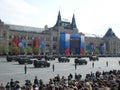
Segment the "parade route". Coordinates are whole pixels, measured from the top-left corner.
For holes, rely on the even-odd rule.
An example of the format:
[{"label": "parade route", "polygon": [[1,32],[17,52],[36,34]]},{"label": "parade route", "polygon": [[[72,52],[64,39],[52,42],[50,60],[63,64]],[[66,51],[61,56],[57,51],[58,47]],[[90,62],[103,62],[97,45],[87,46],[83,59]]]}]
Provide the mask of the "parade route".
[{"label": "parade route", "polygon": [[[92,68],[92,62],[94,61],[89,61],[89,59],[88,58],[84,58],[88,61],[87,65],[77,65],[77,69],[75,71],[74,58],[70,58],[70,62],[68,63],[59,63],[57,58],[53,61],[49,61],[50,63],[50,67],[46,68],[34,68],[33,64],[27,65],[27,72],[25,75],[24,69],[24,65],[19,65],[18,62],[8,62],[7,63],[6,58],[0,58],[0,83],[4,83],[2,84],[7,85],[5,84],[11,80],[9,79],[13,78],[14,81],[18,80],[22,84],[24,84],[27,79],[32,81],[32,84],[35,77],[36,76],[39,78],[37,79],[42,79],[44,83],[48,83],[49,79],[54,77],[58,74],[61,76],[59,77],[63,76],[67,77],[70,73],[73,74],[74,77],[75,73],[77,73],[82,75],[82,79],[84,79],[86,74],[90,73],[91,72],[101,71],[105,70],[103,71],[115,70],[113,69],[118,70],[120,67],[120,66],[118,62],[119,60],[120,62],[120,58],[118,57],[103,57],[99,58],[99,61],[95,61],[94,64],[94,68]],[[53,63],[55,66],[55,70],[53,73],[52,67]],[[108,60],[108,66],[107,68],[106,63]]]}]

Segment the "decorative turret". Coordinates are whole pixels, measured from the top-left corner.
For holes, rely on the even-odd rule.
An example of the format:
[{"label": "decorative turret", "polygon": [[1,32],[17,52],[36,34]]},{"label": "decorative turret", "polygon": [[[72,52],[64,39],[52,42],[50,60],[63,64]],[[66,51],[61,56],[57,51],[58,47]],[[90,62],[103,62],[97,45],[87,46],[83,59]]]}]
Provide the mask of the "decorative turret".
[{"label": "decorative turret", "polygon": [[57,21],[55,25],[56,26],[61,26],[61,15],[59,10]]},{"label": "decorative turret", "polygon": [[58,27],[59,26],[64,29],[73,30],[75,34],[75,31],[77,34],[78,30],[76,25],[75,16],[73,13],[72,22],[66,21],[68,20],[61,19],[61,15],[59,10],[57,20],[55,26],[53,27]]},{"label": "decorative turret", "polygon": [[73,27],[71,28],[77,28],[75,18],[74,14],[73,14],[71,26]]}]

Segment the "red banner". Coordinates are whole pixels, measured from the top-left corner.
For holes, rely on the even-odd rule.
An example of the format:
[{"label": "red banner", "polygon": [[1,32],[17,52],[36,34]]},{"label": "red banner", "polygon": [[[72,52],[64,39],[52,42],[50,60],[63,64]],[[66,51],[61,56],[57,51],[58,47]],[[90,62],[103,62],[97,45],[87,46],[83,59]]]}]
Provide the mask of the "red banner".
[{"label": "red banner", "polygon": [[65,50],[65,54],[68,55],[70,54],[70,48],[68,48]]},{"label": "red banner", "polygon": [[36,38],[33,42],[33,47],[35,47],[39,45],[39,42]]},{"label": "red banner", "polygon": [[15,37],[12,39],[12,43],[14,43],[17,47],[19,42],[17,37]]}]

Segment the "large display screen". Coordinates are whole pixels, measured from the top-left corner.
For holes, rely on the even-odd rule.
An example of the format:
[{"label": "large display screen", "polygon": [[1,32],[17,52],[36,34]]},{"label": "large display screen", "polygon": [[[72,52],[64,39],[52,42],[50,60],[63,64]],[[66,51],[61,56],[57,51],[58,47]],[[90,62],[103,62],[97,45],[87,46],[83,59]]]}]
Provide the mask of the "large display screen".
[{"label": "large display screen", "polygon": [[80,48],[80,38],[75,37],[71,37],[70,40],[70,47],[73,48]]}]

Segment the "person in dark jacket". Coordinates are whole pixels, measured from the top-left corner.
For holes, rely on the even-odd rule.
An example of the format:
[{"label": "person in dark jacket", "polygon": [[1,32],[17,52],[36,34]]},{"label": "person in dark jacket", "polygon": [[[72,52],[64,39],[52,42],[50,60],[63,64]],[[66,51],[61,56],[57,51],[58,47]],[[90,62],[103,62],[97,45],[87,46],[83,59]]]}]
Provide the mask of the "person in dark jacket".
[{"label": "person in dark jacket", "polygon": [[34,83],[34,85],[38,85],[39,83],[38,78],[37,80],[37,76],[35,76]]},{"label": "person in dark jacket", "polygon": [[5,87],[7,89],[5,90],[10,90],[10,83],[8,81]]},{"label": "person in dark jacket", "polygon": [[13,80],[14,79],[11,79],[10,84],[11,90],[14,90],[14,86],[15,84]]}]

